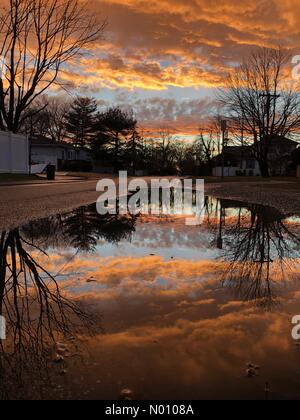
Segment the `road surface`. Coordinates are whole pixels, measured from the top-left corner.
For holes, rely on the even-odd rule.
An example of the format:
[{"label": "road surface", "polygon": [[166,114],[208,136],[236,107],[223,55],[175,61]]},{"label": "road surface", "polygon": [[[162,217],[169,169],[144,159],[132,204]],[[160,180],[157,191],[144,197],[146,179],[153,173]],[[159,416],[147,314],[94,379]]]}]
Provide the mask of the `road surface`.
[{"label": "road surface", "polygon": [[11,229],[19,226],[29,221],[38,219],[76,208],[82,205],[87,205],[96,201],[99,195],[96,191],[97,180],[85,181],[70,182],[55,184],[20,185],[16,186],[0,186],[0,230],[7,229]]},{"label": "road surface", "polygon": [[[4,229],[11,229],[22,225],[31,220],[35,220],[53,215],[96,202],[100,194],[96,190],[97,179],[89,180],[49,184],[49,183],[33,185],[5,186],[0,186],[0,231]],[[266,183],[260,182],[241,182],[235,183],[229,182],[222,183],[206,184],[206,192],[210,195],[235,200],[272,206],[277,208],[286,214],[300,214],[300,191],[299,182],[270,182]]]}]

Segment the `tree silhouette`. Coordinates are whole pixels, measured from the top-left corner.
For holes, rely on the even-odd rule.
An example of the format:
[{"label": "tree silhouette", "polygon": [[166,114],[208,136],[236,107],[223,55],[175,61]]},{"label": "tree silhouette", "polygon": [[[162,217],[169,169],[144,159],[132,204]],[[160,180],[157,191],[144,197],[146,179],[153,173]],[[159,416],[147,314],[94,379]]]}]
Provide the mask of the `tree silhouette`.
[{"label": "tree silhouette", "polygon": [[1,397],[10,399],[30,397],[32,392],[46,380],[49,357],[59,338],[66,339],[81,331],[87,334],[93,330],[94,320],[92,316],[87,313],[79,303],[70,299],[63,294],[57,281],[37,260],[36,253],[40,252],[46,255],[42,249],[27,241],[21,234],[19,229],[8,232],[1,232],[0,237],[0,314],[7,319],[7,341],[1,342],[0,353],[0,389]]},{"label": "tree silhouette", "polygon": [[95,99],[86,97],[77,97],[71,106],[70,110],[65,117],[66,123],[65,122],[66,133],[70,140],[71,139],[75,146],[79,148],[83,148],[90,145],[93,138],[94,138],[95,128],[94,129],[95,121],[95,115],[97,108],[97,104]]},{"label": "tree silhouette", "polygon": [[233,127],[236,131],[244,133],[243,140],[247,138],[253,142],[253,154],[260,166],[261,173],[265,178],[270,175],[268,159],[271,141],[276,137],[284,137],[294,133],[300,128],[300,95],[298,87],[292,84],[287,85],[286,80],[285,66],[289,60],[289,54],[280,48],[276,49],[261,48],[253,52],[248,59],[238,68],[228,76],[225,88],[220,92],[220,101],[224,106]]},{"label": "tree silhouette", "polygon": [[[277,301],[277,293],[283,280],[288,277],[292,262],[300,243],[300,238],[288,226],[285,222],[285,216],[278,210],[260,205],[247,205],[248,214],[242,213],[242,204],[220,200],[220,209],[221,215],[219,224],[223,228],[218,232],[224,242],[224,258],[227,263],[225,272],[222,276],[223,285],[233,290],[239,298],[246,300],[254,300],[269,310]],[[226,221],[225,208],[231,206],[239,209],[237,218],[235,223],[226,228]]]},{"label": "tree silhouette", "polygon": [[27,117],[26,111],[36,99],[56,83],[62,66],[67,62],[75,58],[89,46],[100,38],[106,23],[99,22],[97,16],[90,13],[86,5],[78,0],[10,0],[4,3],[0,15],[0,56],[4,57],[6,64],[4,77],[0,79],[0,129],[17,133]]},{"label": "tree silhouette", "polygon": [[98,115],[97,121],[97,125],[98,137],[102,139],[107,143],[106,147],[111,154],[113,159],[114,165],[114,170],[117,174],[121,166],[122,161],[122,157],[123,147],[127,140],[129,135],[135,130],[137,122],[131,113],[125,112],[118,107],[115,108],[110,108],[105,112]]}]

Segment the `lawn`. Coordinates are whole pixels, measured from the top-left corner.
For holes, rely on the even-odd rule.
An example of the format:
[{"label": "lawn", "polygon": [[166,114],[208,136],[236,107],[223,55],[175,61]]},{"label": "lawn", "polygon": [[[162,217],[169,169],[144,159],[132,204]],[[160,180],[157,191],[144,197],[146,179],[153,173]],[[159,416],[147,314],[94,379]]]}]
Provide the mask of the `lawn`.
[{"label": "lawn", "polygon": [[[217,177],[206,177],[205,175],[204,179],[206,183],[235,183],[239,182],[246,183],[268,183],[272,184],[275,182],[289,182],[296,183],[300,184],[300,178],[292,177],[272,177],[268,178],[258,177],[223,177],[225,178]],[[200,180],[202,177],[200,176],[199,176]]]},{"label": "lawn", "polygon": [[0,183],[7,183],[24,182],[41,181],[41,178],[36,175],[10,174],[0,174]]}]

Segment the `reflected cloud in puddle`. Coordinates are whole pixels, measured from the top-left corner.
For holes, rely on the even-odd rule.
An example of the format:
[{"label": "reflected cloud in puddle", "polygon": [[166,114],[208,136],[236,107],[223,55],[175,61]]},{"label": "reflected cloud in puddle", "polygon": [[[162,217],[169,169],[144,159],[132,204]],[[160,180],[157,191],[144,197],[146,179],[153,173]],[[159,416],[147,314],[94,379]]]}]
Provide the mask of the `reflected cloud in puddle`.
[{"label": "reflected cloud in puddle", "polygon": [[[8,334],[18,338],[14,342],[18,349],[21,338],[25,339],[24,349],[35,349],[39,360],[47,360],[46,354],[61,335],[65,339],[78,333],[84,338],[86,348],[81,355],[84,363],[69,362],[68,377],[61,386],[70,398],[118,398],[120,389],[128,387],[135,390],[139,398],[180,398],[184,399],[253,397],[262,396],[264,381],[271,383],[281,398],[290,397],[296,378],[290,376],[298,357],[290,337],[289,315],[296,313],[300,298],[299,277],[299,220],[296,216],[286,217],[276,210],[260,206],[207,198],[205,223],[199,227],[188,227],[180,217],[112,216],[99,217],[94,205],[29,224],[12,232],[3,232],[1,238],[1,275],[0,310],[9,322]],[[245,364],[252,360],[264,367],[263,374],[249,382],[244,377]],[[89,333],[90,316],[101,313],[103,318],[97,324],[105,332],[92,337]],[[270,368],[278,356],[282,363],[275,372]],[[5,360],[8,352],[4,341],[1,360]],[[21,357],[14,362],[26,366]],[[83,395],[83,382],[89,392]],[[226,390],[222,384],[222,378],[226,378]],[[32,363],[40,369],[36,359]]]}]

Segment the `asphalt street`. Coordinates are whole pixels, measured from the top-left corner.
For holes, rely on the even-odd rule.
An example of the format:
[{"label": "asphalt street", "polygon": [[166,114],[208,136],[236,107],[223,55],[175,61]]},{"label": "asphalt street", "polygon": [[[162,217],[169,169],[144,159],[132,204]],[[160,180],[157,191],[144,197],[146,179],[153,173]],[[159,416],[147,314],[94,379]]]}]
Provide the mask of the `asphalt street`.
[{"label": "asphalt street", "polygon": [[87,205],[96,201],[99,195],[96,191],[97,179],[90,181],[84,181],[48,184],[50,183],[32,185],[0,186],[0,230],[11,229],[20,226],[28,221],[43,218],[76,208],[82,205]]}]

